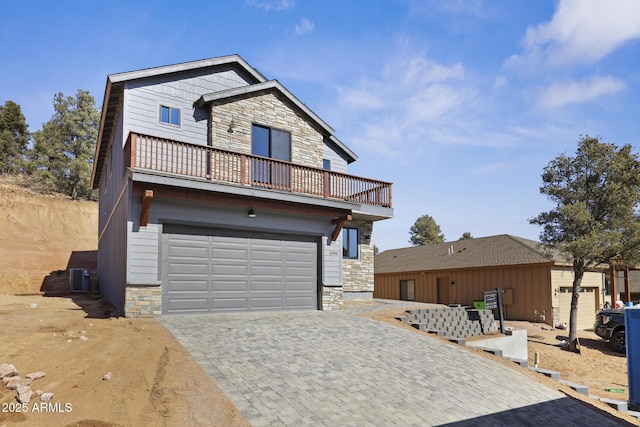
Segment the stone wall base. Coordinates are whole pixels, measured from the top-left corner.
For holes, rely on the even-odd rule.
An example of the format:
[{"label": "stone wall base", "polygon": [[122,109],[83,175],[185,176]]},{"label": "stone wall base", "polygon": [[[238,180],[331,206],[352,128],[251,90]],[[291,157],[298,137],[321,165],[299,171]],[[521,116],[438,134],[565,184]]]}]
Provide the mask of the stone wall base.
[{"label": "stone wall base", "polygon": [[321,309],[324,311],[330,311],[339,309],[343,303],[343,291],[342,287],[333,287],[323,286],[322,291],[322,305]]},{"label": "stone wall base", "polygon": [[142,317],[152,317],[161,315],[162,305],[162,294],[161,287],[157,285],[127,285],[125,293],[125,317],[131,318]]}]

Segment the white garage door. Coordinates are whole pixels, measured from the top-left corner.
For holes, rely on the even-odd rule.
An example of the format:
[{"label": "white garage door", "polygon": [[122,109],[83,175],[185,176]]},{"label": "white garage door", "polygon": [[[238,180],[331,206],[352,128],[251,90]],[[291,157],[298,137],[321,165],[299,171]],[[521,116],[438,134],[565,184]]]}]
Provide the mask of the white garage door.
[{"label": "white garage door", "polygon": [[317,242],[303,237],[273,236],[252,237],[222,232],[192,231],[180,231],[163,234],[162,263],[163,313],[233,312],[255,310],[315,310],[318,306],[318,278]]},{"label": "white garage door", "polygon": [[[581,330],[594,328],[593,327],[595,321],[597,288],[581,288],[578,301],[578,311],[577,328]],[[561,322],[565,322],[569,325],[572,291],[572,287],[561,287],[559,295],[559,313]]]}]

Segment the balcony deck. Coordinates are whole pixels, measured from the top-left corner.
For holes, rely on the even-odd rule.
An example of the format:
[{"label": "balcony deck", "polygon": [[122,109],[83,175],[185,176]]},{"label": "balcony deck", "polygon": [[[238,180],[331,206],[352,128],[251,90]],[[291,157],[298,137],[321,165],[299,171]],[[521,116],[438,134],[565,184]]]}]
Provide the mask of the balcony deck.
[{"label": "balcony deck", "polygon": [[299,165],[274,159],[223,150],[212,147],[182,142],[134,133],[130,133],[125,148],[127,155],[127,167],[180,175],[234,185],[295,193],[317,197],[391,208],[392,183],[358,177],[333,171]]}]

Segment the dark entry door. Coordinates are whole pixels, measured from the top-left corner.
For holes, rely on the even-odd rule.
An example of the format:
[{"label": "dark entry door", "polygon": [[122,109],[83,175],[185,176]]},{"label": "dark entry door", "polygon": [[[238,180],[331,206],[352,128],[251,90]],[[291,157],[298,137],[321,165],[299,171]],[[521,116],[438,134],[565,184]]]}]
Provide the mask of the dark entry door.
[{"label": "dark entry door", "polygon": [[450,305],[450,283],[449,278],[437,278],[437,302],[441,304]]}]

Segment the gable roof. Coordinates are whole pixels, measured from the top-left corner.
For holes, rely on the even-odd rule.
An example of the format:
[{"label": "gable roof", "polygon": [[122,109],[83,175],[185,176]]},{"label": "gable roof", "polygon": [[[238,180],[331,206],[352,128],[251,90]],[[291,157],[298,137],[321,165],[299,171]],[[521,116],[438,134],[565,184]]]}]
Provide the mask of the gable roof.
[{"label": "gable roof", "polygon": [[548,252],[539,242],[509,235],[501,235],[470,239],[390,250],[383,252],[375,256],[375,273],[395,273],[415,271],[425,271],[482,267],[492,267],[529,264],[542,264],[571,265],[557,252]]}]

